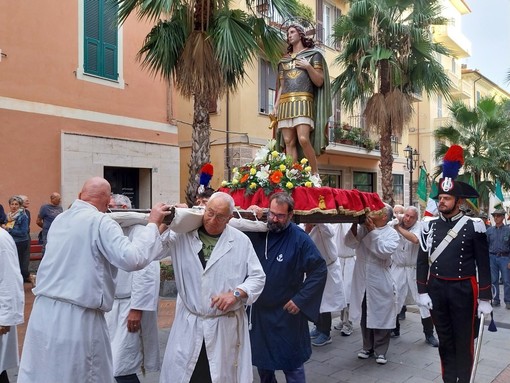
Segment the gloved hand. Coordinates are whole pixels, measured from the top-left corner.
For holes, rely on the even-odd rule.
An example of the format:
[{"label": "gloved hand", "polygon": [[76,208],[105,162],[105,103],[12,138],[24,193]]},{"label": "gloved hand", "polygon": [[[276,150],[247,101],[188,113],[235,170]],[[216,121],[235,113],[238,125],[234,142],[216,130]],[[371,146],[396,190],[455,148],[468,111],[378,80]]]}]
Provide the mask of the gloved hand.
[{"label": "gloved hand", "polygon": [[419,305],[428,309],[432,311],[433,307],[431,299],[428,293],[423,293],[425,294],[420,294],[419,297],[418,305]]},{"label": "gloved hand", "polygon": [[486,316],[492,312],[493,310],[491,303],[488,301],[482,300],[478,300],[478,308],[477,310],[478,318],[480,318],[482,313]]}]

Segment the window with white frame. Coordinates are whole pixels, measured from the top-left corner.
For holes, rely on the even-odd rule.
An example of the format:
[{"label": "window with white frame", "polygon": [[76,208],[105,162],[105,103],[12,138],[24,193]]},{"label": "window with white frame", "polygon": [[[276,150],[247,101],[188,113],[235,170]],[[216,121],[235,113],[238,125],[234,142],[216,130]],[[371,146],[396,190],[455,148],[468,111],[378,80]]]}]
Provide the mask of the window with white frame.
[{"label": "window with white frame", "polygon": [[259,62],[259,113],[269,114],[273,111],[276,93],[276,85],[277,71],[271,65],[268,61],[261,59]]}]

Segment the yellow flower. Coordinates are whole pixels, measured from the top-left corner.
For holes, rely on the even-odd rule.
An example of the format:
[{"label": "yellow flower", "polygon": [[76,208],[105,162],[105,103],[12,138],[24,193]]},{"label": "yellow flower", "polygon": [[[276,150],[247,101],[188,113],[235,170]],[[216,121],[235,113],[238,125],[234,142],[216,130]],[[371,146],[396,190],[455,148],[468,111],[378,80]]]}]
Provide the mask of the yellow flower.
[{"label": "yellow flower", "polygon": [[286,170],[286,166],[283,164],[282,163],[279,167],[279,168],[281,171],[285,171]]},{"label": "yellow flower", "polygon": [[224,187],[228,185],[228,182],[225,180],[224,179],[221,183],[221,186]]},{"label": "yellow flower", "polygon": [[304,158],[299,162],[303,165],[304,165],[309,161],[305,158]]},{"label": "yellow flower", "polygon": [[257,171],[255,167],[254,169],[253,166],[250,170],[250,175],[255,175]]},{"label": "yellow flower", "polygon": [[289,181],[289,182],[286,183],[286,188],[288,189],[292,189],[294,187],[293,183]]},{"label": "yellow flower", "polygon": [[304,168],[304,171],[307,172],[311,172],[311,166],[308,166]]},{"label": "yellow flower", "polygon": [[306,181],[304,185],[306,186],[304,187],[312,187],[313,185],[314,184],[310,181]]},{"label": "yellow flower", "polygon": [[236,167],[235,166],[232,170],[232,173],[237,173],[238,172],[238,168]]},{"label": "yellow flower", "polygon": [[237,185],[239,183],[238,179],[233,179],[232,182],[233,185]]},{"label": "yellow flower", "polygon": [[279,156],[279,152],[277,151],[272,151],[272,152],[271,154],[273,158],[277,158]]},{"label": "yellow flower", "polygon": [[249,186],[250,189],[255,189],[257,188],[257,184],[254,182],[252,182]]}]

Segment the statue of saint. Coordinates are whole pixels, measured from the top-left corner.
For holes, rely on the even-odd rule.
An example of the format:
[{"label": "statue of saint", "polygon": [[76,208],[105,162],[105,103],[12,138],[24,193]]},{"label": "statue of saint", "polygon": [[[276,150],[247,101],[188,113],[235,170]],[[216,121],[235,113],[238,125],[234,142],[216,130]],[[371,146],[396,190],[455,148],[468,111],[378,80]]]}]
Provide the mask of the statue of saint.
[{"label": "statue of saint", "polygon": [[328,144],[327,127],[332,111],[332,102],[329,76],[326,62],[320,51],[316,49],[313,40],[305,36],[304,28],[299,25],[293,24],[288,27],[287,34],[288,50],[278,64],[278,80],[274,114],[277,118],[278,126],[276,138],[279,147],[285,147],[286,154],[298,161],[305,156],[308,160],[314,174],[318,174],[317,158]]}]

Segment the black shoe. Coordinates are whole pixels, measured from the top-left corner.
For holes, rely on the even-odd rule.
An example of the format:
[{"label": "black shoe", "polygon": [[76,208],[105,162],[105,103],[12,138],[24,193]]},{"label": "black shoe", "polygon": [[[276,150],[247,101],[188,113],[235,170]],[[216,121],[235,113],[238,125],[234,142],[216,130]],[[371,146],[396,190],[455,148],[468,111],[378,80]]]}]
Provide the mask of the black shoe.
[{"label": "black shoe", "polygon": [[400,332],[396,330],[391,330],[391,335],[390,333],[391,338],[395,338],[400,336]]},{"label": "black shoe", "polygon": [[433,347],[437,347],[439,346],[439,342],[438,341],[434,335],[430,335],[425,337],[426,341],[426,343],[432,346]]},{"label": "black shoe", "polygon": [[406,310],[407,312],[406,306],[403,306],[399,314],[398,313],[398,317],[399,321],[405,320],[406,318]]},{"label": "black shoe", "polygon": [[500,305],[500,301],[493,301],[493,306],[495,307],[499,307]]}]

